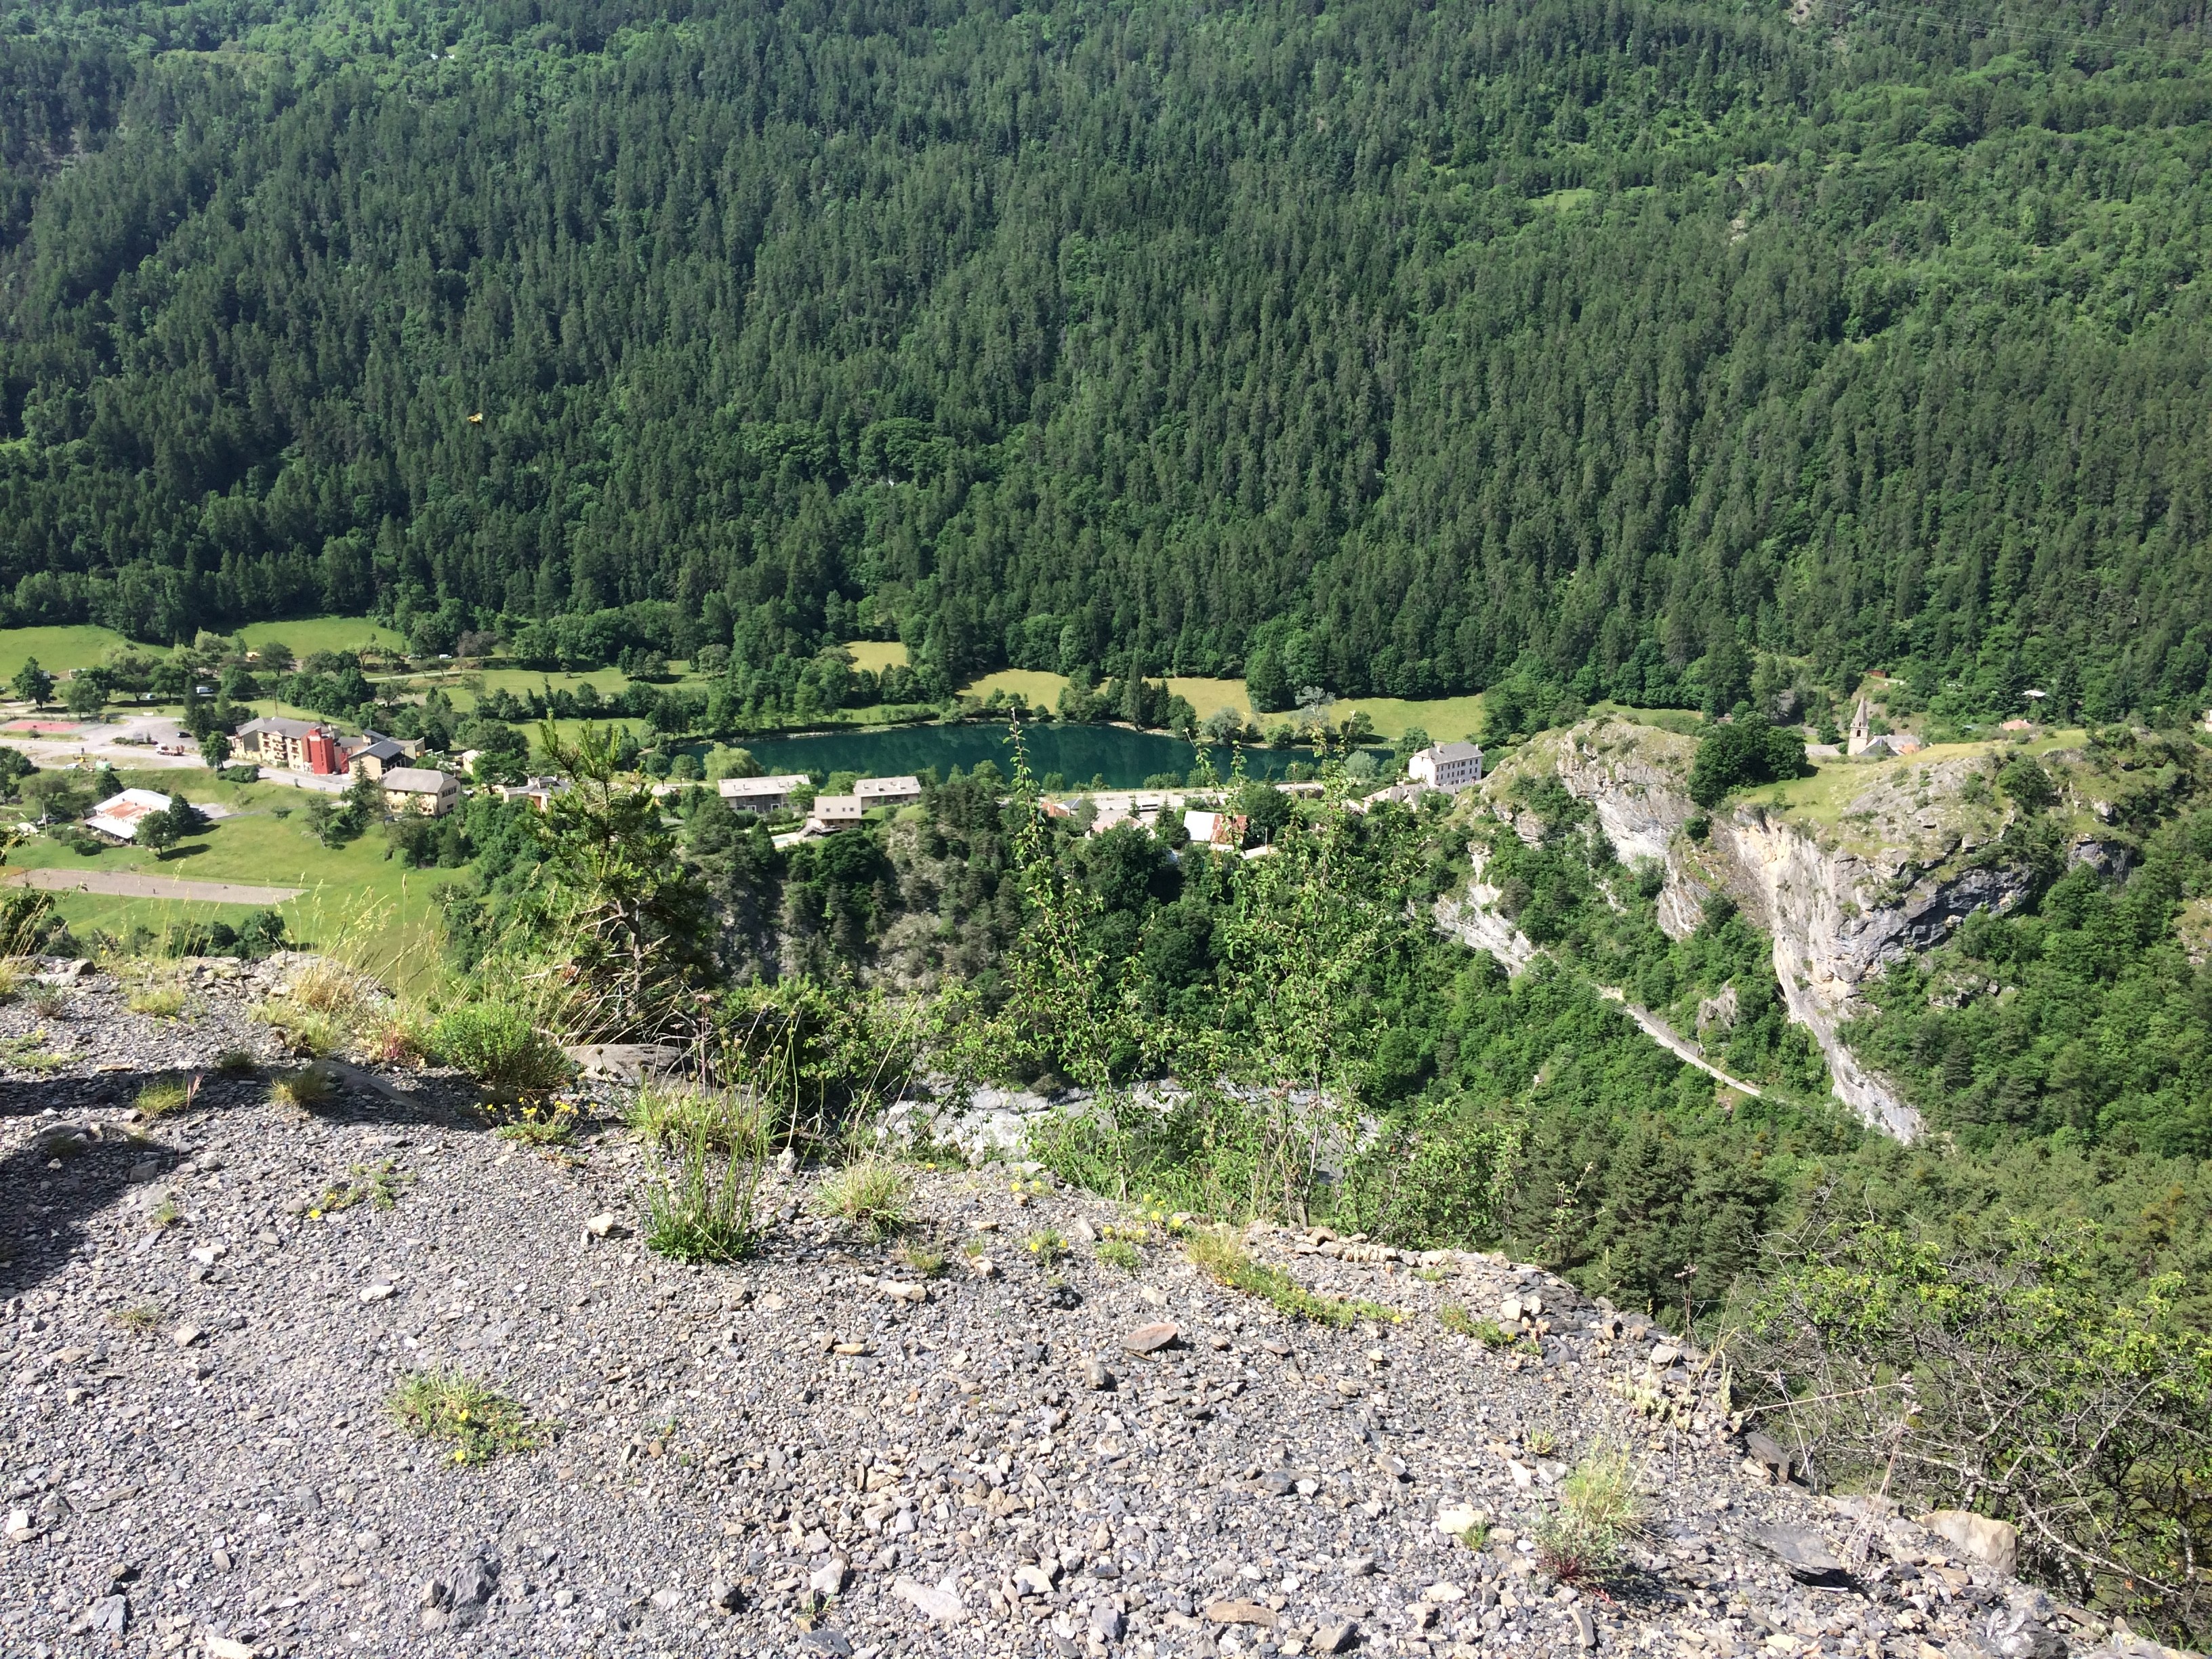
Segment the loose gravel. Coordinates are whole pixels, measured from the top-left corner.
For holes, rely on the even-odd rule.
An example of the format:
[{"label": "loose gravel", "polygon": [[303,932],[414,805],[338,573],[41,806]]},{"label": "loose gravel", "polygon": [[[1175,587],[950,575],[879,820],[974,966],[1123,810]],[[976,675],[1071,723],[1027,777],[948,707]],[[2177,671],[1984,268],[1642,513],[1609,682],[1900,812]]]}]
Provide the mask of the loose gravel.
[{"label": "loose gravel", "polygon": [[[1377,1310],[1342,1327],[1298,1322],[1200,1275],[1164,1223],[1055,1186],[1036,1168],[916,1169],[906,1232],[883,1242],[811,1213],[809,1171],[768,1172],[773,1231],[755,1261],[690,1269],[655,1258],[636,1237],[647,1158],[614,1122],[611,1099],[576,1146],[537,1150],[495,1137],[465,1079],[433,1073],[356,1073],[330,1107],[308,1115],[269,1105],[264,1079],[205,1076],[189,1109],[145,1121],[132,1103],[148,1080],[276,1043],[248,1012],[295,965],[207,967],[181,1019],[131,1014],[112,980],[70,988],[66,1008],[0,1006],[0,1296],[6,1540],[0,1543],[0,1654],[260,1655],[1019,1656],[1577,1654],[1935,1656],[2163,1652],[2016,1583],[1878,1502],[1818,1498],[1747,1462],[1717,1362],[1522,1263],[1255,1227],[1246,1247],[1309,1291]],[[1655,1504],[1655,1528],[1603,1588],[1555,1583],[1530,1539],[1578,1457],[1609,1447],[1630,1453]],[[478,1462],[413,1435],[390,1407],[404,1377],[457,1373],[516,1402],[532,1444]],[[1107,1227],[1143,1230],[1133,1271],[1100,1259]],[[1503,1347],[1446,1328],[1460,1310],[1516,1334]],[[935,1278],[894,1254],[902,1239],[943,1253]]]}]

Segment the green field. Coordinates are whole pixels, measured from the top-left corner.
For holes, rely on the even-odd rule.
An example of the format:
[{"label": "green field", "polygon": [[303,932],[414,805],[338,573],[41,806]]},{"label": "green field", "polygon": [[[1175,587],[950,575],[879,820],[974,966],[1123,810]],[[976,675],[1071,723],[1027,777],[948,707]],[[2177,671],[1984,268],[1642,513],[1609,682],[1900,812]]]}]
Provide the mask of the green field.
[{"label": "green field", "polygon": [[847,641],[843,647],[855,668],[879,673],[885,667],[893,665],[908,666],[908,659],[906,647],[902,643],[867,641]]},{"label": "green field", "polygon": [[0,630],[0,682],[12,678],[27,658],[36,658],[42,668],[52,673],[95,665],[103,660],[111,651],[131,643],[122,635],[109,629],[88,624],[27,627]]},{"label": "green field", "polygon": [[[462,876],[458,871],[414,871],[386,856],[386,841],[377,830],[342,848],[324,849],[307,830],[300,811],[313,797],[304,791],[274,784],[222,785],[204,772],[118,773],[120,786],[168,792],[181,787],[197,805],[216,803],[239,809],[242,816],[217,822],[161,859],[137,847],[111,848],[87,858],[45,836],[32,836],[10,851],[8,862],[16,867],[139,872],[173,878],[305,888],[301,896],[282,906],[290,933],[307,947],[343,950],[348,957],[401,983],[415,983],[431,969],[436,951],[433,889]],[[97,927],[120,936],[138,923],[159,930],[173,921],[197,915],[235,921],[251,907],[66,893],[53,896],[72,927]]]},{"label": "green field", "polygon": [[324,617],[249,623],[236,631],[249,650],[258,650],[269,641],[280,641],[301,658],[317,651],[356,652],[370,648],[404,652],[406,643],[400,635],[367,618]]}]

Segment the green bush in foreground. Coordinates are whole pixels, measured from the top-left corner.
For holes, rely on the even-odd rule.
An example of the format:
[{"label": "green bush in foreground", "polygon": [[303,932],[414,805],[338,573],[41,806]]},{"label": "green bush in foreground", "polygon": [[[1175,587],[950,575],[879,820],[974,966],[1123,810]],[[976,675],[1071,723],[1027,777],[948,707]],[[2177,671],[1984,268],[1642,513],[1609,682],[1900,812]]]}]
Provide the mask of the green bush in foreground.
[{"label": "green bush in foreground", "polygon": [[490,1087],[524,1092],[543,1092],[565,1083],[572,1069],[558,1047],[535,1028],[526,1013],[510,1004],[488,1001],[463,1005],[443,1012],[429,1030],[429,1047],[440,1059],[468,1072]]}]

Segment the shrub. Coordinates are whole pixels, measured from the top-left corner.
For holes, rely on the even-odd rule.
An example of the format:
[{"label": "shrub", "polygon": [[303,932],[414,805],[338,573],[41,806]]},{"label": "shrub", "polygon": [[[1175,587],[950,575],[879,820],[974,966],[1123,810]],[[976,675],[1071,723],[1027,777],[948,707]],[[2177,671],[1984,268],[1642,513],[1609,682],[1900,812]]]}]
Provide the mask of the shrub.
[{"label": "shrub", "polygon": [[279,999],[257,1006],[253,1015],[283,1035],[288,1048],[295,1054],[318,1060],[334,1054],[343,1047],[345,1034],[338,1023],[327,1014]]},{"label": "shrub", "polygon": [[2191,1559],[2202,1559],[2206,1492],[2212,1487],[2212,1343],[2178,1312],[2179,1274],[2153,1275],[2118,1299],[2100,1278],[2088,1235],[2042,1231],[2015,1219],[1988,1246],[1951,1246],[1895,1228],[1856,1223],[1814,1228],[1780,1246],[1763,1290],[1739,1315],[1736,1349],[1754,1408],[1778,1420],[1818,1488],[1869,1480],[1916,1508],[1970,1507],[2018,1525],[2025,1568],[2075,1597],[2195,1646],[2212,1625],[2212,1594]]},{"label": "shrub", "polygon": [[1438,1322],[1452,1334],[1475,1339],[1489,1347],[1508,1346],[1514,1340],[1513,1335],[1489,1318],[1475,1319],[1463,1308],[1455,1304],[1445,1304],[1438,1308]]},{"label": "shrub", "polygon": [[896,1252],[896,1260],[921,1279],[936,1278],[944,1272],[947,1263],[947,1257],[944,1250],[933,1244],[919,1242],[908,1242]]},{"label": "shrub", "polygon": [[534,1027],[526,1012],[508,1003],[488,1001],[462,1005],[441,1014],[428,1033],[430,1049],[442,1060],[466,1071],[490,1087],[523,1092],[544,1092],[567,1081],[572,1068],[556,1045]]},{"label": "shrub", "polygon": [[1127,1240],[1117,1238],[1106,1238],[1098,1244],[1097,1254],[1101,1261],[1126,1273],[1136,1273],[1141,1266],[1141,1258],[1134,1244]]},{"label": "shrub", "polygon": [[626,1122],[643,1140],[658,1145],[681,1144],[699,1137],[709,1150],[726,1152],[740,1147],[750,1148],[767,1137],[759,1102],[748,1093],[693,1085],[647,1083],[641,1087],[626,1115]]},{"label": "shrub", "polygon": [[1802,739],[1753,716],[1716,727],[1699,744],[1690,775],[1689,793],[1694,803],[1709,810],[1718,806],[1733,789],[1808,775],[1814,769],[1807,761]]},{"label": "shrub", "polygon": [[538,1432],[515,1401],[456,1371],[412,1374],[403,1382],[389,1400],[390,1409],[401,1424],[421,1437],[453,1443],[453,1462],[462,1465],[486,1462],[504,1454],[529,1449],[538,1443]]},{"label": "shrub", "polygon": [[1998,773],[1998,787],[2024,811],[2036,811],[2055,802],[2058,792],[2049,775],[2033,759],[2023,756],[2009,763]]}]

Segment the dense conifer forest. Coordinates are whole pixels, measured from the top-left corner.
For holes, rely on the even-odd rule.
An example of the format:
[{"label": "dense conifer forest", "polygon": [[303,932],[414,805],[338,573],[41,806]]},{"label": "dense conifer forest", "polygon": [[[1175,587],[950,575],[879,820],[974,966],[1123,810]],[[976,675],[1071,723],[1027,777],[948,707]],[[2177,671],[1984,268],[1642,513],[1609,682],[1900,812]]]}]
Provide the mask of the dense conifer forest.
[{"label": "dense conifer forest", "polygon": [[1516,670],[1584,698],[1729,706],[1748,653],[1789,655],[1837,685],[1881,663],[1962,709],[2007,711],[2033,686],[2099,720],[2196,702],[2212,669],[2205,248],[2212,92],[2199,0],[2013,0],[1991,7],[1704,0],[1156,3],[699,0],[42,0],[0,15],[0,623],[100,620],[155,642],[255,617],[373,610],[435,648],[469,631],[620,611],[676,655],[717,642],[756,672],[848,637],[905,639],[926,694],[989,667],[1247,675],[1264,707],[1301,688],[1418,696],[1480,689]]}]

